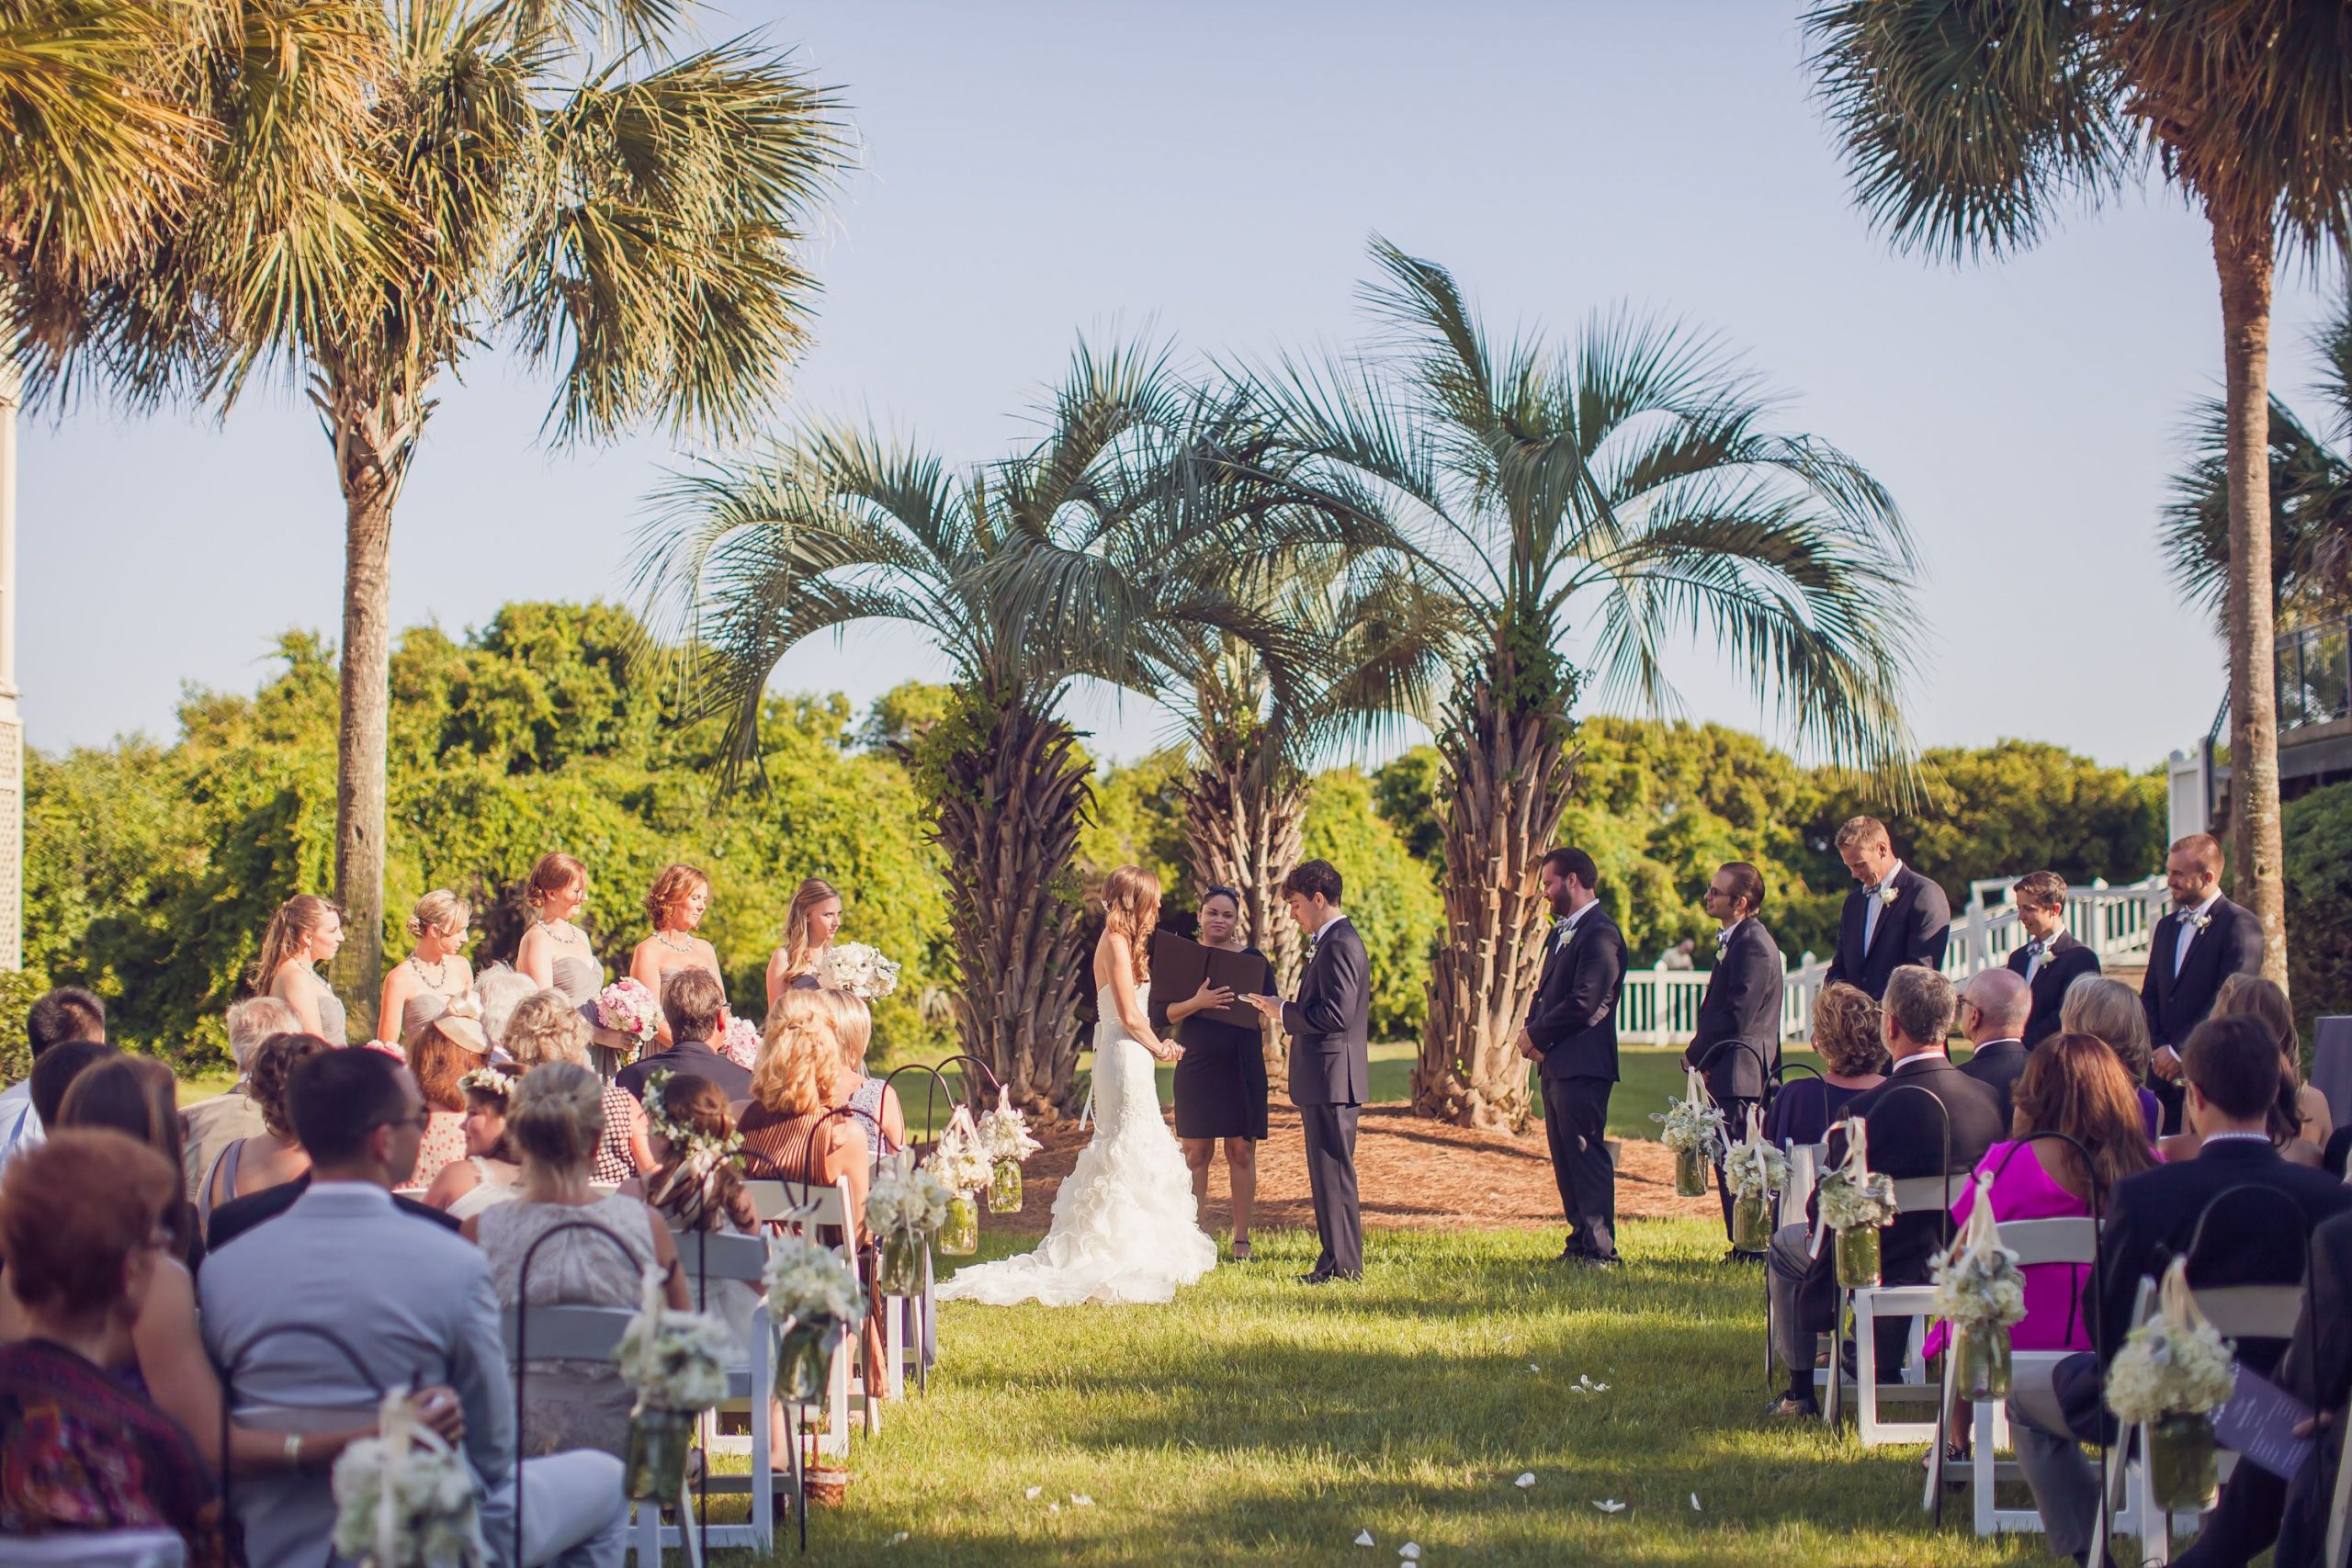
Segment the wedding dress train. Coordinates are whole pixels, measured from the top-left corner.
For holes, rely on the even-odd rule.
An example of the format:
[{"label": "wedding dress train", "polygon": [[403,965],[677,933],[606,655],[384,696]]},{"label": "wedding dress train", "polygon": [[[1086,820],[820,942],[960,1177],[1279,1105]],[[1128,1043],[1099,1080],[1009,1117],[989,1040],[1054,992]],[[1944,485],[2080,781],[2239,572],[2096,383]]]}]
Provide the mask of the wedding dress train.
[{"label": "wedding dress train", "polygon": [[1149,1051],[1125,1032],[1106,987],[1100,995],[1093,1075],[1094,1134],[1056,1197],[1050,1231],[1035,1250],[1021,1257],[963,1268],[937,1287],[938,1298],[1008,1305],[1033,1300],[1046,1304],[1168,1303],[1178,1287],[1196,1282],[1216,1265],[1216,1243],[1199,1227],[1188,1166],[1162,1118]]}]

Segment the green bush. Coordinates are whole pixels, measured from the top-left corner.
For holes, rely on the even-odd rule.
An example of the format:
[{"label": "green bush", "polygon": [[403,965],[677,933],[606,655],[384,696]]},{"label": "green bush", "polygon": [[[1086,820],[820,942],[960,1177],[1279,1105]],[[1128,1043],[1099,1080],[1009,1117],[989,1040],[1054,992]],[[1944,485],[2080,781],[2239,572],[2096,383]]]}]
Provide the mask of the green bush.
[{"label": "green bush", "polygon": [[28,970],[0,971],[0,1084],[13,1084],[25,1078],[30,1071],[31,1057],[26,1025],[29,1007],[49,987],[40,976]]},{"label": "green bush", "polygon": [[2284,819],[2284,865],[2290,984],[2298,1016],[2307,1021],[2317,1015],[2352,1012],[2352,782],[2324,787],[2287,804]]},{"label": "green bush", "polygon": [[1368,1029],[1374,1041],[1418,1038],[1427,1018],[1427,984],[1432,950],[1442,921],[1442,905],[1426,866],[1411,855],[1403,839],[1373,810],[1373,783],[1354,768],[1322,773],[1314,782],[1303,829],[1303,858],[1328,860],[1342,873],[1344,908],[1367,948],[1373,989]]}]

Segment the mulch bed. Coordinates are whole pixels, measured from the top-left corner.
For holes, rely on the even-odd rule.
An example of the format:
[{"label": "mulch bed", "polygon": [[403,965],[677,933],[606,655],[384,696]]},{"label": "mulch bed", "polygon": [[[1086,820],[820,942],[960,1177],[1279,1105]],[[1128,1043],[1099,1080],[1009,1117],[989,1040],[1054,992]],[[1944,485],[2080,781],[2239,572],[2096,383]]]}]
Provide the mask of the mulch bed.
[{"label": "mulch bed", "polygon": [[[1562,1226],[1561,1205],[1541,1126],[1527,1135],[1457,1127],[1415,1117],[1404,1102],[1366,1106],[1361,1117],[1356,1158],[1363,1220],[1368,1227],[1403,1228]],[[1312,1227],[1300,1115],[1278,1091],[1270,1104],[1270,1138],[1258,1148],[1259,1186],[1255,1225]],[[1716,1197],[1683,1198],[1674,1193],[1672,1156],[1656,1142],[1635,1141],[1620,1145],[1616,1200],[1620,1218],[1719,1213]],[[991,1230],[1042,1235],[1050,1224],[1053,1197],[1091,1134],[1068,1122],[1035,1130],[1044,1148],[1024,1163],[1024,1203],[1022,1213],[989,1221]],[[1229,1226],[1228,1189],[1221,1154],[1212,1164],[1209,1202],[1202,1220],[1214,1230]]]}]

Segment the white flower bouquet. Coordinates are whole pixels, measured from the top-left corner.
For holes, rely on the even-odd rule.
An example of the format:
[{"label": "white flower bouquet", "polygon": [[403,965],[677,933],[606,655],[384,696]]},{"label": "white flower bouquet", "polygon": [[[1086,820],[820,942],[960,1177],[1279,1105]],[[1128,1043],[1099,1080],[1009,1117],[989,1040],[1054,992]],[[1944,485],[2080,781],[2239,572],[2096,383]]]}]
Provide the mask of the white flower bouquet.
[{"label": "white flower bouquet", "polygon": [[982,1146],[981,1140],[964,1108],[959,1106],[923,1167],[953,1194],[970,1194],[988,1185],[993,1168]]},{"label": "white flower bouquet", "polygon": [[816,973],[820,986],[844,991],[869,1002],[891,995],[897,986],[901,965],[868,944],[853,942],[831,944]]},{"label": "white flower bouquet", "polygon": [[802,1235],[771,1236],[763,1278],[771,1320],[803,1324],[824,1321],[854,1325],[864,1319],[865,1303],[856,1273],[838,1253]]},{"label": "white flower bouquet", "polygon": [[1023,1112],[1010,1105],[1009,1088],[1001,1087],[998,1104],[981,1115],[978,1126],[980,1145],[988,1158],[996,1162],[1022,1160],[1043,1146],[1031,1133]]},{"label": "white flower bouquet", "polygon": [[1670,1100],[1668,1112],[1652,1114],[1650,1120],[1663,1124],[1660,1141],[1678,1155],[1693,1154],[1712,1162],[1728,1141],[1724,1111],[1713,1102],[1698,1072],[1691,1070],[1686,1098]]},{"label": "white flower bouquet", "polygon": [[622,1378],[636,1393],[636,1412],[699,1413],[718,1404],[727,1394],[727,1366],[735,1350],[729,1328],[717,1314],[669,1311],[662,1298],[661,1274],[650,1269],[646,1272],[645,1304],[632,1320],[613,1352]]},{"label": "white flower bouquet", "polygon": [[1884,1226],[1895,1217],[1897,1212],[1892,1178],[1885,1173],[1864,1171],[1858,1174],[1842,1166],[1822,1173],[1815,1189],[1820,1217],[1828,1229],[1843,1232]]},{"label": "white flower bouquet", "polygon": [[875,1178],[865,1204],[866,1227],[881,1245],[876,1277],[881,1293],[910,1298],[921,1293],[929,1242],[948,1224],[954,1205],[969,1201],[946,1188],[932,1172],[915,1166],[911,1150],[901,1150],[894,1163]]},{"label": "white flower bouquet", "polygon": [[2233,1347],[2199,1314],[2187,1289],[2182,1260],[2176,1259],[2165,1275],[2162,1310],[2150,1321],[2132,1330],[2109,1367],[2105,1400],[2117,1417],[2128,1423],[2154,1422],[2173,1415],[2208,1416],[2229,1400],[2234,1386]]},{"label": "white flower bouquet", "polygon": [[1724,1156],[1724,1176],[1736,1197],[1758,1199],[1786,1189],[1790,1174],[1790,1163],[1785,1151],[1756,1136],[1733,1146]]},{"label": "white flower bouquet", "polygon": [[474,1568],[490,1561],[481,1532],[474,1478],[462,1455],[415,1417],[404,1386],[388,1394],[381,1407],[379,1436],[350,1444],[335,1461],[330,1481],[336,1508],[332,1541],[336,1556],[364,1568]]},{"label": "white flower bouquet", "polygon": [[599,1025],[631,1037],[640,1046],[651,1041],[656,1035],[660,1014],[658,1002],[650,988],[633,977],[625,977],[604,987],[595,1001]]},{"label": "white flower bouquet", "polygon": [[1939,1255],[1930,1261],[1931,1312],[1957,1326],[2009,1327],[2025,1317],[2024,1278],[2016,1253],[2000,1246],[1989,1196],[1992,1176],[1981,1173],[1976,1179],[1973,1202],[1967,1223],[1948,1253]]},{"label": "white flower bouquet", "polygon": [[718,1045],[720,1054],[737,1065],[748,1069],[755,1066],[762,1040],[760,1029],[744,1017],[732,1016]]}]

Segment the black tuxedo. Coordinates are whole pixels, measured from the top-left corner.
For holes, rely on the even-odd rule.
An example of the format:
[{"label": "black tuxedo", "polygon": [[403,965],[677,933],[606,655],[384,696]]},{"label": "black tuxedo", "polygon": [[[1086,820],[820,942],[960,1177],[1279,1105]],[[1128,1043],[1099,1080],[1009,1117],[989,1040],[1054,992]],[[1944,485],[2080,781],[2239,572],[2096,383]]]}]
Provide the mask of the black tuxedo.
[{"label": "black tuxedo", "polygon": [[1864,942],[1868,907],[1873,897],[1859,886],[1849,893],[1842,907],[1838,940],[1825,979],[1856,986],[1876,999],[1882,999],[1894,969],[1910,964],[1940,969],[1949,941],[1950,909],[1948,898],[1939,885],[1903,863],[1891,878],[1895,896],[1891,902],[1883,902],[1870,942]]},{"label": "black tuxedo", "polygon": [[1977,1046],[1967,1062],[1957,1069],[1996,1092],[2005,1137],[2011,1123],[2014,1087],[2024,1069],[2030,1052],[2020,1040],[1996,1040]]},{"label": "black tuxedo", "polygon": [[1608,1101],[1618,1073],[1617,1013],[1628,957],[1622,935],[1598,903],[1589,904],[1562,935],[1564,924],[1555,927],[1524,1027],[1541,1059],[1539,1076],[1549,1149],[1566,1215],[1572,1228],[1566,1250],[1582,1256],[1614,1258],[1613,1174],[1605,1143]]},{"label": "black tuxedo", "polygon": [[[1971,1171],[1992,1145],[2007,1135],[1995,1092],[1959,1069],[1939,1052],[1898,1064],[1886,1082],[1858,1096],[1847,1105],[1847,1117],[1866,1123],[1869,1168],[1899,1179]],[[1888,1285],[1922,1283],[1928,1279],[1929,1260],[1943,1242],[1945,1214],[1940,1207],[1901,1214],[1882,1232],[1882,1278]],[[1800,1322],[1817,1332],[1831,1328],[1837,1300],[1833,1248],[1826,1243],[1807,1271],[1798,1294]],[[1909,1324],[1895,1318],[1882,1325],[1880,1366],[1890,1370],[1899,1363]],[[1843,1122],[1830,1131],[1824,1151],[1822,1169],[1834,1168],[1846,1157],[1849,1137]],[[1944,1163],[1946,1121],[1950,1127],[1950,1157]]]},{"label": "black tuxedo", "polygon": [[[2177,908],[2159,919],[2152,931],[2148,964],[2140,995],[2154,1046],[2171,1046],[2177,1054],[2195,1027],[2210,1014],[2222,982],[2230,974],[2259,972],[2264,944],[2259,920],[2251,911],[2222,897],[2212,904],[2208,925],[2193,936],[2177,975],[2173,965],[2183,919]],[[2164,1131],[2180,1130],[2183,1091],[2177,1083],[2151,1075],[2149,1087],[2164,1105]]]},{"label": "black tuxedo", "polygon": [[1322,1250],[1314,1271],[1356,1277],[1362,1272],[1361,1225],[1353,1155],[1359,1109],[1368,1093],[1368,1014],[1370,989],[1367,952],[1353,926],[1342,915],[1318,931],[1302,974],[1297,999],[1283,1003],[1282,1022],[1290,1038],[1289,1091],[1302,1116],[1314,1212]]},{"label": "black tuxedo", "polygon": [[[2031,1011],[2022,1040],[2029,1050],[2059,1031],[2062,1004],[2066,988],[2078,977],[2102,972],[2097,953],[2063,930],[2052,938],[2050,948],[2030,979]],[[2027,972],[2030,954],[2025,945],[2009,953],[2006,967],[2022,976]]]},{"label": "black tuxedo", "polygon": [[[1735,1141],[1744,1136],[1748,1108],[1765,1100],[1770,1076],[1780,1066],[1782,1003],[1786,975],[1785,960],[1761,920],[1749,917],[1731,929],[1711,971],[1695,1022],[1692,1041],[1681,1057],[1685,1067],[1703,1065],[1709,1093],[1725,1112],[1727,1131]],[[1719,1200],[1728,1240],[1732,1200],[1729,1183],[1718,1179]]]}]

